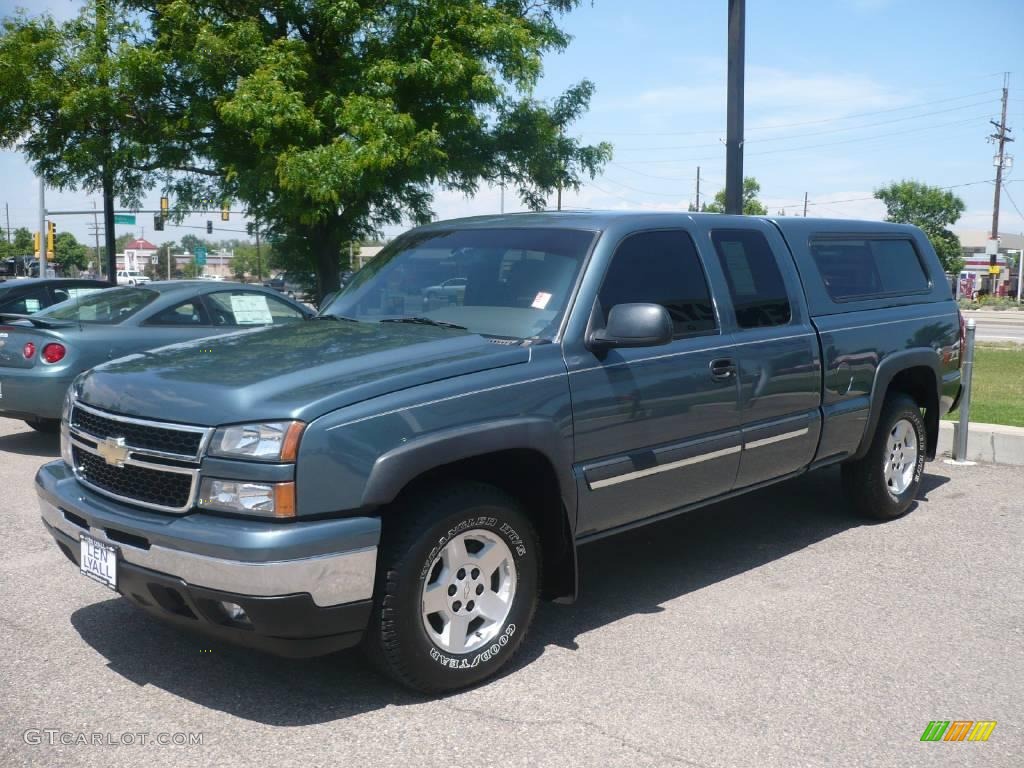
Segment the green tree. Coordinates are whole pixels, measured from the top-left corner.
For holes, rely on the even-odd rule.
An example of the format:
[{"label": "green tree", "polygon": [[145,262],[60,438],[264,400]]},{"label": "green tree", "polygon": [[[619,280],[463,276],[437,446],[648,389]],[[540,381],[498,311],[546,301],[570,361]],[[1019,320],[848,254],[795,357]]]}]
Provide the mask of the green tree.
[{"label": "green tree", "polygon": [[254,244],[242,243],[234,246],[231,264],[232,273],[235,279],[245,282],[247,276],[251,275],[255,279],[259,267],[266,273],[266,263],[267,249],[261,246],[260,261],[258,265],[256,248]]},{"label": "green tree", "polygon": [[874,196],[887,206],[886,221],[915,225],[924,231],[939,257],[945,272],[958,275],[964,265],[959,238],[948,228],[960,218],[966,207],[964,201],[952,192],[912,180],[903,180],[875,190]]},{"label": "green tree", "polygon": [[[759,182],[753,177],[745,177],[743,181],[743,215],[767,216],[767,208],[756,198],[761,188]],[[726,206],[726,190],[722,189],[716,193],[712,202],[705,205],[702,210],[707,212],[724,213]]]},{"label": "green tree", "polygon": [[116,196],[128,204],[138,204],[143,193],[155,184],[154,169],[172,167],[177,157],[174,132],[168,127],[181,120],[182,107],[161,103],[164,64],[145,42],[144,20],[121,0],[86,0],[75,17],[59,24],[48,14],[32,17],[20,10],[0,23],[0,148],[19,150],[50,187],[103,192],[107,251],[113,244],[112,206]]},{"label": "green tree", "polygon": [[14,231],[11,243],[12,251],[11,255],[15,256],[32,254],[34,251],[34,240],[32,232],[28,228],[22,227],[17,227]]},{"label": "green tree", "polygon": [[85,269],[87,263],[87,250],[85,245],[78,242],[74,235],[69,232],[61,232],[56,235],[54,260],[59,264],[64,275],[71,275],[72,269],[77,270]]},{"label": "green tree", "polygon": [[532,98],[545,54],[566,48],[569,38],[558,24],[561,15],[573,9],[580,0],[398,0],[384,4],[373,0],[226,3],[219,0],[159,3],[131,0],[136,13],[148,19],[153,38],[151,54],[164,73],[163,105],[189,104],[187,114],[168,134],[187,154],[163,153],[181,173],[165,180],[180,205],[195,205],[208,200],[239,199],[277,243],[318,273],[320,294],[337,286],[343,243],[378,233],[382,225],[430,220],[433,188],[473,194],[481,182],[505,182],[531,207],[542,208],[556,188],[578,188],[584,176],[593,176],[611,156],[610,144],[584,145],[567,129],[588,107],[594,85],[584,80],[549,104]]}]

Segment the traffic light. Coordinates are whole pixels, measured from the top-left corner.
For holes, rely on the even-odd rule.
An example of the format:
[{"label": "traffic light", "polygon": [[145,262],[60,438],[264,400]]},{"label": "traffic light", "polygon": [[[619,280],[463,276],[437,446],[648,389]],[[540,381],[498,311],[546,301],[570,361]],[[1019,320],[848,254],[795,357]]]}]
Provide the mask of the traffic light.
[{"label": "traffic light", "polygon": [[169,211],[169,198],[165,196],[160,198],[160,206],[161,216],[166,217]]},{"label": "traffic light", "polygon": [[212,234],[213,232],[213,224],[211,220],[208,220],[206,226],[206,230],[207,234]]},{"label": "traffic light", "polygon": [[164,219],[162,214],[155,214],[154,217],[154,231],[164,231]]},{"label": "traffic light", "polygon": [[34,254],[38,257],[40,250],[40,232],[33,232],[33,240]]},{"label": "traffic light", "polygon": [[229,221],[230,212],[229,203],[227,202],[223,202],[221,210],[221,220],[226,222]]},{"label": "traffic light", "polygon": [[54,253],[55,249],[56,227],[54,221],[47,221],[47,249],[48,253]]}]

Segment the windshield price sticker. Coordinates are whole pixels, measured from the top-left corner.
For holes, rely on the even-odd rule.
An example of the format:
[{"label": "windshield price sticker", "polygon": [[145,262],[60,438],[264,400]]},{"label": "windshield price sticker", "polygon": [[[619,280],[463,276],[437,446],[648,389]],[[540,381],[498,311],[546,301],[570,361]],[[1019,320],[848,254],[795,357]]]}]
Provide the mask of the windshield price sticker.
[{"label": "windshield price sticker", "polygon": [[545,309],[552,297],[552,293],[542,292],[538,292],[532,304],[532,308],[541,309],[541,310]]},{"label": "windshield price sticker", "polygon": [[232,312],[238,325],[253,324],[273,324],[273,318],[266,297],[261,295],[231,295]]}]

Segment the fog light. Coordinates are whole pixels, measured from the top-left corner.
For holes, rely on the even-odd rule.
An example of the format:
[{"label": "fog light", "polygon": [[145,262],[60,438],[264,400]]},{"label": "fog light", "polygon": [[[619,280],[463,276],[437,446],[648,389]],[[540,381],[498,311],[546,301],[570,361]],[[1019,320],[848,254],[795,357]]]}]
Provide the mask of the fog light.
[{"label": "fog light", "polygon": [[229,620],[241,623],[250,623],[250,619],[244,609],[239,605],[235,603],[227,601],[221,601],[220,606]]}]

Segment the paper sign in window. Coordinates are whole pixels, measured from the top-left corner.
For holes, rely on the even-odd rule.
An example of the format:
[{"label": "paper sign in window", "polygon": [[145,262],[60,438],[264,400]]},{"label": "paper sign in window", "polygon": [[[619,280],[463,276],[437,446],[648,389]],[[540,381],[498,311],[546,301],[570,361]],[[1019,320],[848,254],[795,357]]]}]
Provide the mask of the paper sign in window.
[{"label": "paper sign in window", "polygon": [[253,324],[273,324],[273,318],[266,297],[261,295],[231,295],[232,312],[238,325]]},{"label": "paper sign in window", "polygon": [[37,312],[40,310],[40,300],[38,299],[27,298],[25,301],[25,310],[26,314],[29,314]]},{"label": "paper sign in window", "polygon": [[534,308],[544,310],[552,297],[552,293],[542,292],[538,292],[531,306]]}]

